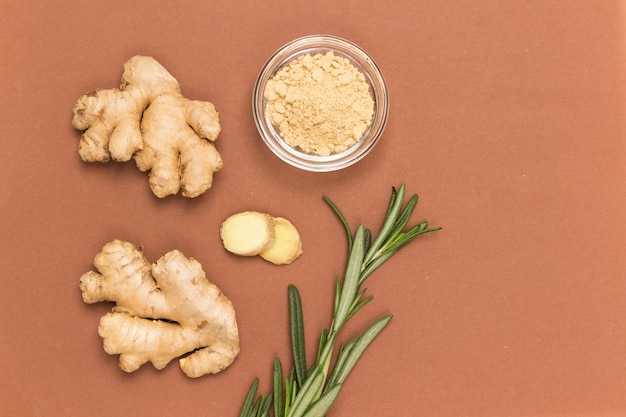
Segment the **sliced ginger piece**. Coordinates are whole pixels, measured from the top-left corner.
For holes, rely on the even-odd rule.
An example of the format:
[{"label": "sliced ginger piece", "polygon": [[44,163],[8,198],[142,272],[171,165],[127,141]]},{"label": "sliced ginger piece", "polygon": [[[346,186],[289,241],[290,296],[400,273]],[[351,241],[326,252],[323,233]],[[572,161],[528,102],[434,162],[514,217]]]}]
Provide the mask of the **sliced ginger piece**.
[{"label": "sliced ginger piece", "polygon": [[274,217],[275,231],[275,238],[274,243],[271,247],[260,253],[261,257],[266,260],[277,265],[281,265],[290,264],[302,254],[302,242],[299,233],[293,224],[287,219],[280,217]]},{"label": "sliced ginger piece", "polygon": [[268,214],[252,211],[247,211],[234,214],[226,219],[222,224],[220,228],[220,234],[224,247],[230,252],[242,256],[254,256],[264,251],[273,245],[275,237],[275,229],[273,217]]},{"label": "sliced ginger piece", "polygon": [[290,264],[302,254],[302,242],[296,227],[288,220],[281,217],[273,217],[269,214],[252,211],[246,211],[232,215],[223,222],[220,228],[220,235],[225,249],[232,253],[243,256],[254,256],[259,255],[264,259],[277,265]]},{"label": "sliced ginger piece", "polygon": [[178,362],[185,375],[194,378],[222,371],[232,363],[240,351],[239,336],[234,307],[229,299],[221,292],[219,288],[208,280],[199,262],[175,250],[167,253],[154,264],[150,264],[139,249],[127,242],[116,240],[105,245],[100,253],[96,255],[94,262],[97,271],[89,271],[81,277],[80,284],[83,300],[89,304],[105,301],[114,301],[116,306],[101,318],[98,331],[103,340],[104,350],[111,355],[119,354],[119,367],[126,372],[133,372],[147,362],[151,362],[156,369],[163,369],[172,359],[182,357]]}]

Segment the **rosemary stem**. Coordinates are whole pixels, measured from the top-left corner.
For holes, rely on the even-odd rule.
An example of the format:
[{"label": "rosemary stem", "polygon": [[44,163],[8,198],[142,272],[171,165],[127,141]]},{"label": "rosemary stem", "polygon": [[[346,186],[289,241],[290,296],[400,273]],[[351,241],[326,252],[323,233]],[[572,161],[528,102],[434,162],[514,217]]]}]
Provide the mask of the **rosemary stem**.
[{"label": "rosemary stem", "polygon": [[415,194],[404,206],[405,186],[401,185],[398,189],[393,187],[388,209],[378,235],[373,240],[371,231],[360,224],[353,233],[347,221],[337,206],[329,198],[323,198],[339,218],[346,232],[348,244],[348,259],[343,280],[336,278],[333,305],[333,316],[329,327],[321,332],[316,359],[311,366],[307,366],[302,308],[299,292],[295,286],[289,286],[290,323],[292,339],[293,366],[285,381],[280,359],[274,361],[274,390],[264,397],[260,395],[255,403],[258,379],[254,380],[244,401],[240,417],[270,417],[270,408],[273,401],[274,417],[320,417],[325,415],[335,401],[345,380],[365,350],[389,323],[392,317],[389,313],[375,322],[360,335],[338,348],[337,357],[333,364],[333,359],[340,332],[351,318],[372,299],[360,286],[368,277],[407,244],[418,236],[441,228],[428,228],[428,223],[424,221],[412,227],[405,229],[411,215],[417,204],[418,198]]}]

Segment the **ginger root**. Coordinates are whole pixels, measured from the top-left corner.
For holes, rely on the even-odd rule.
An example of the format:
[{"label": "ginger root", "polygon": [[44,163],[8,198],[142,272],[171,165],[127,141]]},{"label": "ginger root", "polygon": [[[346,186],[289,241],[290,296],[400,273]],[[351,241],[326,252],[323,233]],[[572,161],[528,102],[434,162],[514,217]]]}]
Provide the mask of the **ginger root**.
[{"label": "ginger root", "polygon": [[269,214],[252,211],[246,211],[231,215],[221,224],[220,235],[225,249],[232,253],[243,256],[254,256],[259,255],[264,259],[277,265],[289,264],[296,260],[302,253],[302,242],[296,227],[288,220],[281,217],[273,217]]},{"label": "ginger root", "polygon": [[83,131],[79,144],[79,154],[85,162],[129,161],[132,157],[141,171],[149,171],[149,184],[154,194],[161,198],[181,192],[184,197],[197,197],[212,187],[213,174],[222,168],[223,162],[214,144],[221,130],[218,113],[211,102],[193,101],[183,97],[179,83],[165,68],[152,57],[134,56],[125,63],[120,87],[116,89],[99,90],[83,95],[74,104],[72,124],[76,129]]},{"label": "ginger root", "polygon": [[222,371],[232,363],[240,351],[238,330],[234,308],[230,300],[213,284],[209,282],[199,262],[175,250],[167,253],[154,264],[150,264],[141,252],[131,243],[115,240],[105,245],[94,261],[97,271],[89,271],[80,278],[80,287],[84,302],[90,304],[105,301],[115,301],[115,307],[100,319],[98,331],[103,340],[104,350],[111,355],[119,354],[119,367],[126,372],[133,372],[145,363],[150,362],[158,369],[163,369],[173,358],[180,358],[179,365],[187,376],[193,378]]}]

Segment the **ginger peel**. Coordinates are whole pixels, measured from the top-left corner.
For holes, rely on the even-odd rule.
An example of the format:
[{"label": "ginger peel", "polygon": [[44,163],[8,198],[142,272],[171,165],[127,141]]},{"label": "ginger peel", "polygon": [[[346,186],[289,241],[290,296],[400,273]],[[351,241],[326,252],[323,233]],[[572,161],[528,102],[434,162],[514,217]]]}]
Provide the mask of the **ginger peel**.
[{"label": "ginger peel", "polygon": [[212,283],[208,280],[199,262],[175,250],[167,253],[154,264],[150,264],[138,248],[127,242],[116,240],[105,245],[94,261],[95,271],[89,271],[81,277],[80,284],[83,300],[89,304],[105,301],[112,301],[116,303],[115,307],[101,318],[98,331],[103,340],[104,350],[111,355],[119,354],[119,367],[126,372],[133,372],[147,362],[151,362],[155,368],[162,369],[173,359],[178,358],[181,369],[189,377],[194,378],[222,371],[232,363],[240,351],[239,336],[234,307],[229,299]]},{"label": "ginger peel", "polygon": [[220,235],[225,249],[232,253],[242,256],[260,256],[267,261],[279,265],[289,264],[296,260],[302,253],[302,242],[296,227],[288,220],[281,217],[274,217],[268,214],[254,211],[244,211],[246,212],[235,213],[222,222],[220,229]]},{"label": "ginger peel", "polygon": [[184,197],[197,197],[212,187],[213,174],[222,168],[223,161],[214,144],[220,133],[219,115],[212,103],[187,99],[182,95],[180,84],[163,66],[152,57],[134,56],[125,63],[120,87],[116,89],[99,90],[83,95],[74,104],[72,124],[77,130],[83,131],[78,148],[80,157],[87,162],[105,162],[112,160],[123,162],[133,159],[140,170],[150,172],[149,184],[154,194],[161,198],[181,192]]}]

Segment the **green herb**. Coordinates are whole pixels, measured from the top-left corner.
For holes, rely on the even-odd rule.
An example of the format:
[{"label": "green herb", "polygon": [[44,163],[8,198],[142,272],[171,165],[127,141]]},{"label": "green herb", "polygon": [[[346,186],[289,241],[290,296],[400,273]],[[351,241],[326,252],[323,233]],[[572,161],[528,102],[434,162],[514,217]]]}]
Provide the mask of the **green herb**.
[{"label": "green herb", "polygon": [[366,297],[361,285],[370,275],[408,243],[420,235],[441,229],[428,227],[428,223],[424,221],[407,229],[408,221],[417,204],[418,196],[414,194],[405,205],[405,185],[393,189],[388,210],[381,228],[374,240],[369,229],[360,224],[353,233],[340,209],[326,196],[323,200],[332,208],[344,226],[348,242],[348,260],[343,282],[336,277],[333,318],[329,328],[322,330],[316,360],[308,366],[306,359],[304,324],[301,298],[297,288],[291,284],[288,289],[293,368],[285,378],[280,358],[274,359],[273,391],[265,396],[257,396],[258,378],[254,380],[245,398],[240,417],[269,417],[272,402],[274,417],[321,417],[325,415],[337,398],[346,379],[366,349],[391,320],[391,315],[384,316],[375,322],[363,333],[345,344],[340,345],[336,360],[332,363],[333,352],[337,349],[338,335],[345,324],[363,307],[372,300],[372,296]]}]

